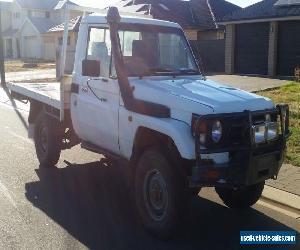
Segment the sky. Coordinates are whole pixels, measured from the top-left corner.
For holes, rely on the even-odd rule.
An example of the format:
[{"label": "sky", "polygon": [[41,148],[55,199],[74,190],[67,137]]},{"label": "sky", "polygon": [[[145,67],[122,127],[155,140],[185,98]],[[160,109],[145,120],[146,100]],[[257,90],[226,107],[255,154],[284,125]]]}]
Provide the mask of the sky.
[{"label": "sky", "polygon": [[[121,0],[72,0],[75,2],[81,5],[86,6],[99,7],[97,8],[105,7],[110,4],[120,1]],[[242,7],[245,7],[260,1],[261,0],[226,0],[229,2],[233,3]],[[171,1],[173,0],[169,0]]]},{"label": "sky", "polygon": [[[86,6],[100,8],[105,7],[115,2],[119,2],[121,0],[70,0],[72,1],[83,6]],[[246,7],[257,2],[262,1],[260,0],[226,0],[229,2],[233,3],[242,7]],[[12,0],[0,0],[3,1],[14,1]],[[42,0],[45,1],[47,0]],[[169,0],[171,1],[173,0]]]}]

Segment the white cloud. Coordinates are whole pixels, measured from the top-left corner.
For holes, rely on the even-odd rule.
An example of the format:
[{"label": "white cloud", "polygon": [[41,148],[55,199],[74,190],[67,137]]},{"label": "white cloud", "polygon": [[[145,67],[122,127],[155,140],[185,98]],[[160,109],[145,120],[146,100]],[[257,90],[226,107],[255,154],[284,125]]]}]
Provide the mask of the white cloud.
[{"label": "white cloud", "polygon": [[72,1],[83,6],[86,6],[98,8],[103,8],[107,6],[116,2],[118,2],[121,0],[70,0]]},{"label": "white cloud", "polygon": [[226,0],[229,2],[233,3],[242,7],[243,7],[243,8],[258,2],[262,0]]}]

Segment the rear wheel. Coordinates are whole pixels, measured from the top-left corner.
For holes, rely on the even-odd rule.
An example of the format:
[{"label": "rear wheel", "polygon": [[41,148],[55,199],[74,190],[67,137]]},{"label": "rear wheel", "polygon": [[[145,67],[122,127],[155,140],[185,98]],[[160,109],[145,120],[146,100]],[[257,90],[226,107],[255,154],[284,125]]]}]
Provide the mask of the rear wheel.
[{"label": "rear wheel", "polygon": [[35,137],[34,137],[36,152],[41,167],[51,167],[55,166],[58,162],[60,156],[61,150],[62,137],[61,135],[59,122],[48,116],[45,113],[41,112],[38,116],[35,123]]},{"label": "rear wheel", "polygon": [[163,238],[170,238],[176,231],[178,223],[185,206],[187,203],[184,199],[186,199],[184,182],[176,170],[176,167],[169,162],[161,152],[155,149],[149,149],[144,152],[138,161],[135,177],[135,196],[137,209],[143,224],[146,229],[156,236]]},{"label": "rear wheel", "polygon": [[262,183],[255,184],[244,188],[238,189],[220,188],[216,188],[216,191],[224,203],[226,205],[231,208],[236,209],[245,209],[250,207],[256,203],[258,201],[262,194],[264,188],[265,182],[260,182]]}]

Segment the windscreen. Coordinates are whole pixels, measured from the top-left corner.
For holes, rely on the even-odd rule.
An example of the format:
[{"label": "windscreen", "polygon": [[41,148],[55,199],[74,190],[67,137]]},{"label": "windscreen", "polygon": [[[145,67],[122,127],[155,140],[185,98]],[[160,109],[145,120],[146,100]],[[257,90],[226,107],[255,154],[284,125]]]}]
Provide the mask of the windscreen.
[{"label": "windscreen", "polygon": [[135,24],[131,26],[127,24],[121,24],[119,31],[120,42],[123,54],[125,66],[128,76],[162,75],[169,74],[200,74],[199,70],[187,41],[182,30],[175,28],[163,27],[159,26],[139,25]]}]

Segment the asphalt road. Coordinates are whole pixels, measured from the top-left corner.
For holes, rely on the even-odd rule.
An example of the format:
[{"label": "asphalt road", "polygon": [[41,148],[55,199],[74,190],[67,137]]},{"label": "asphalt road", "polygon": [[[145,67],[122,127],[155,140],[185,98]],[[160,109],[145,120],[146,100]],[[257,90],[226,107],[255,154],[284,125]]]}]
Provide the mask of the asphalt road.
[{"label": "asphalt road", "polygon": [[[166,242],[158,240],[152,237],[143,230],[136,215],[126,180],[127,172],[123,165],[112,165],[100,160],[100,156],[83,150],[78,147],[64,152],[57,167],[52,169],[39,169],[39,165],[35,156],[34,145],[27,137],[26,124],[27,116],[26,112],[13,110],[9,105],[0,103],[0,229],[0,249],[106,249],[110,250],[127,249],[131,250],[138,249],[219,249],[240,249],[239,240],[239,230],[260,230],[264,231],[293,230],[300,232],[300,221],[265,207],[258,205],[248,211],[237,213],[225,207],[212,189],[206,189],[200,192],[200,196],[193,199],[187,212],[187,221],[182,226],[182,231],[181,235],[172,240]],[[289,247],[278,247],[270,246],[269,249],[290,249]],[[297,245],[291,249],[300,249],[299,234]],[[261,249],[257,245],[246,249]]]}]

